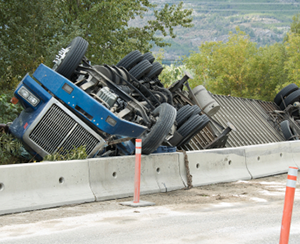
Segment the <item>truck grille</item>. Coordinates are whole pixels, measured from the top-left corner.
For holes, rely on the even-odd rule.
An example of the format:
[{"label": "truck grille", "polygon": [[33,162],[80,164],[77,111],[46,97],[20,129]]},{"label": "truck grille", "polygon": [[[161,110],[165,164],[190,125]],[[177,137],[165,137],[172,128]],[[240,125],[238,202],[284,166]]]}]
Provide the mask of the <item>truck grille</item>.
[{"label": "truck grille", "polygon": [[101,141],[95,137],[75,120],[65,112],[61,108],[53,103],[46,113],[36,125],[29,135],[29,138],[36,144],[45,151],[50,154],[52,154],[59,150],[59,152],[63,154],[69,151],[75,147],[77,147],[85,145],[88,156],[93,150]]}]

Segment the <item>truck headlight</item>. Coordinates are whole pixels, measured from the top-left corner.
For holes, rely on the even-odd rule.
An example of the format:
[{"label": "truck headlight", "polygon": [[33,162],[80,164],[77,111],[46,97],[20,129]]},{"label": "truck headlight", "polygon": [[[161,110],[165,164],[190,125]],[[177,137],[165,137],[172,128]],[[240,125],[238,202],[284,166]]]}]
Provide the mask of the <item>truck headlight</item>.
[{"label": "truck headlight", "polygon": [[36,106],[38,103],[39,102],[37,98],[31,95],[30,95],[27,100],[34,106]]},{"label": "truck headlight", "polygon": [[24,99],[25,97],[25,99],[29,97],[30,94],[27,89],[23,87],[23,88],[20,89],[18,93],[20,94],[18,95],[21,95]]},{"label": "truck headlight", "polygon": [[19,89],[18,94],[31,104],[31,105],[35,107],[40,101],[41,100],[34,95],[26,88],[24,86]]}]

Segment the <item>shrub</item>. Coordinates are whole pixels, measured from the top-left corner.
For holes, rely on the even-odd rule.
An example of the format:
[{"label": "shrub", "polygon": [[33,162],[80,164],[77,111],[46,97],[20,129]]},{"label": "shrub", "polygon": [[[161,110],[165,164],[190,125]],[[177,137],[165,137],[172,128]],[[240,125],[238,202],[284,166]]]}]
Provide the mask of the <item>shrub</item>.
[{"label": "shrub", "polygon": [[9,94],[4,94],[0,95],[0,123],[4,123],[5,124],[9,122],[12,122],[18,115],[21,111],[22,110],[21,106],[17,104],[15,105],[11,103],[10,104],[10,99],[12,96],[12,94],[11,94],[7,93]]},{"label": "shrub", "polygon": [[[6,134],[4,130],[0,130],[0,164],[9,164],[22,163],[27,161],[29,160],[21,156],[22,150],[24,150],[20,141],[15,138],[11,135],[10,134]],[[21,110],[22,109],[20,105],[15,105],[11,103],[9,101],[12,96],[10,93],[6,94],[5,93],[1,95],[0,96],[0,123],[6,124],[7,123],[12,121],[17,117]]]},{"label": "shrub", "polygon": [[192,75],[193,75],[193,73],[192,71],[187,69],[185,65],[176,66],[172,64],[170,66],[164,65],[164,69],[160,75],[159,78],[166,88],[167,87],[171,86],[172,84],[178,80],[182,79],[186,72],[187,72]]},{"label": "shrub", "polygon": [[77,148],[74,147],[72,150],[68,151],[60,150],[54,154],[48,155],[44,157],[44,161],[58,161],[71,160],[86,159],[88,155],[87,155],[85,146],[81,146]]},{"label": "shrub", "polygon": [[29,161],[25,158],[21,156],[22,150],[24,150],[20,141],[12,136],[13,135],[7,134],[3,131],[5,130],[0,130],[0,165],[3,164],[9,164],[24,163]]}]

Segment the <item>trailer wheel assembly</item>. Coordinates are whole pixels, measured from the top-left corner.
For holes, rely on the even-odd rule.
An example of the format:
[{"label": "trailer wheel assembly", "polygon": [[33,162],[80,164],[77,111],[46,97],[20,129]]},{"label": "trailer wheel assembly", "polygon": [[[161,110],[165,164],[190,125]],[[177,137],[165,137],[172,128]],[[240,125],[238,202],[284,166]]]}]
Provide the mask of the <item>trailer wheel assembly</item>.
[{"label": "trailer wheel assembly", "polygon": [[149,52],[145,53],[143,56],[143,60],[147,60],[152,64],[153,63],[155,59],[153,55]]},{"label": "trailer wheel assembly", "polygon": [[286,97],[287,96],[298,89],[297,85],[293,83],[285,87],[275,96],[274,101],[279,107],[282,102],[282,99],[285,99]]},{"label": "trailer wheel assembly", "polygon": [[116,66],[119,67],[123,67],[127,69],[128,71],[135,65],[142,60],[143,56],[140,52],[141,51],[135,50],[126,55],[122,60],[118,62]]},{"label": "trailer wheel assembly", "polygon": [[178,110],[176,118],[177,126],[178,128],[187,120],[191,117],[194,111],[192,107],[190,105],[186,105],[184,106]]},{"label": "trailer wheel assembly", "polygon": [[149,73],[149,72],[152,68],[152,64],[147,60],[143,60],[133,67],[129,72],[132,76],[133,76],[138,80],[139,80],[144,76]]},{"label": "trailer wheel assembly", "polygon": [[280,105],[280,107],[283,111],[288,105],[295,103],[294,102],[300,101],[300,89],[297,89],[297,90],[288,95]]},{"label": "trailer wheel assembly", "polygon": [[282,131],[283,134],[286,140],[298,140],[298,137],[296,132],[292,129],[288,120],[285,120],[280,123],[280,124]]}]

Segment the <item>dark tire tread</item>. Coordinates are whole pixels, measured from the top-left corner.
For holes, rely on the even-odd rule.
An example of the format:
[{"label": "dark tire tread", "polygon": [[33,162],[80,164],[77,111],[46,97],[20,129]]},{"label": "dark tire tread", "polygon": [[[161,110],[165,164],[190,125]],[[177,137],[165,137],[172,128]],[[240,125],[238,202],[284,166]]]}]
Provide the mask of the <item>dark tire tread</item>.
[{"label": "dark tire tread", "polygon": [[127,69],[128,71],[135,65],[142,60],[143,57],[139,50],[135,50],[126,55],[122,60],[118,62],[116,66],[119,67],[123,67]]},{"label": "dark tire tread", "polygon": [[190,141],[190,139],[196,135],[198,133],[210,122],[209,118],[205,115],[201,115],[201,116],[197,114],[193,116],[188,120],[178,129],[178,133],[182,135],[183,137],[183,139],[179,142],[177,146],[182,146]]},{"label": "dark tire tread", "polygon": [[280,107],[283,111],[285,109],[285,105],[286,107],[291,104],[292,104],[297,101],[300,101],[300,89],[297,90],[288,95],[280,105]]},{"label": "dark tire tread", "polygon": [[154,55],[153,57],[152,53],[148,52],[144,54],[143,55],[143,59],[141,60],[147,60],[152,64],[155,60]]},{"label": "dark tire tread", "polygon": [[139,80],[147,74],[152,68],[152,64],[147,60],[143,60],[133,67],[129,72],[132,76],[133,76],[138,80]]},{"label": "dark tire tread", "polygon": [[201,108],[197,105],[193,105],[192,107],[193,111],[192,116],[198,114],[202,113],[201,112]]},{"label": "dark tire tread", "polygon": [[275,96],[274,101],[279,107],[282,102],[282,97],[283,99],[287,96],[298,89],[298,86],[296,84],[292,83],[285,87],[280,91],[279,91],[277,95]]},{"label": "dark tire tread", "polygon": [[158,116],[157,122],[151,128],[149,133],[142,135],[141,140],[142,138],[142,153],[145,154],[149,154],[157,149],[161,144],[165,138],[167,136],[173,125],[176,117],[176,109],[167,103],[162,103],[161,105],[156,108],[153,112],[153,116]]},{"label": "dark tire tread", "polygon": [[177,128],[178,128],[187,120],[192,116],[193,112],[193,108],[188,104],[189,105],[186,105],[181,108],[177,111],[176,121],[177,123]]},{"label": "dark tire tread", "polygon": [[69,45],[70,49],[61,63],[55,70],[58,73],[69,79],[70,79],[75,70],[78,66],[85,54],[87,50],[88,46],[88,42],[84,39],[80,37],[75,37]]},{"label": "dark tire tread", "polygon": [[150,79],[154,79],[155,78],[162,72],[163,68],[161,64],[157,62],[155,62],[151,65],[153,65],[151,70],[150,71],[146,76],[147,77]]}]

